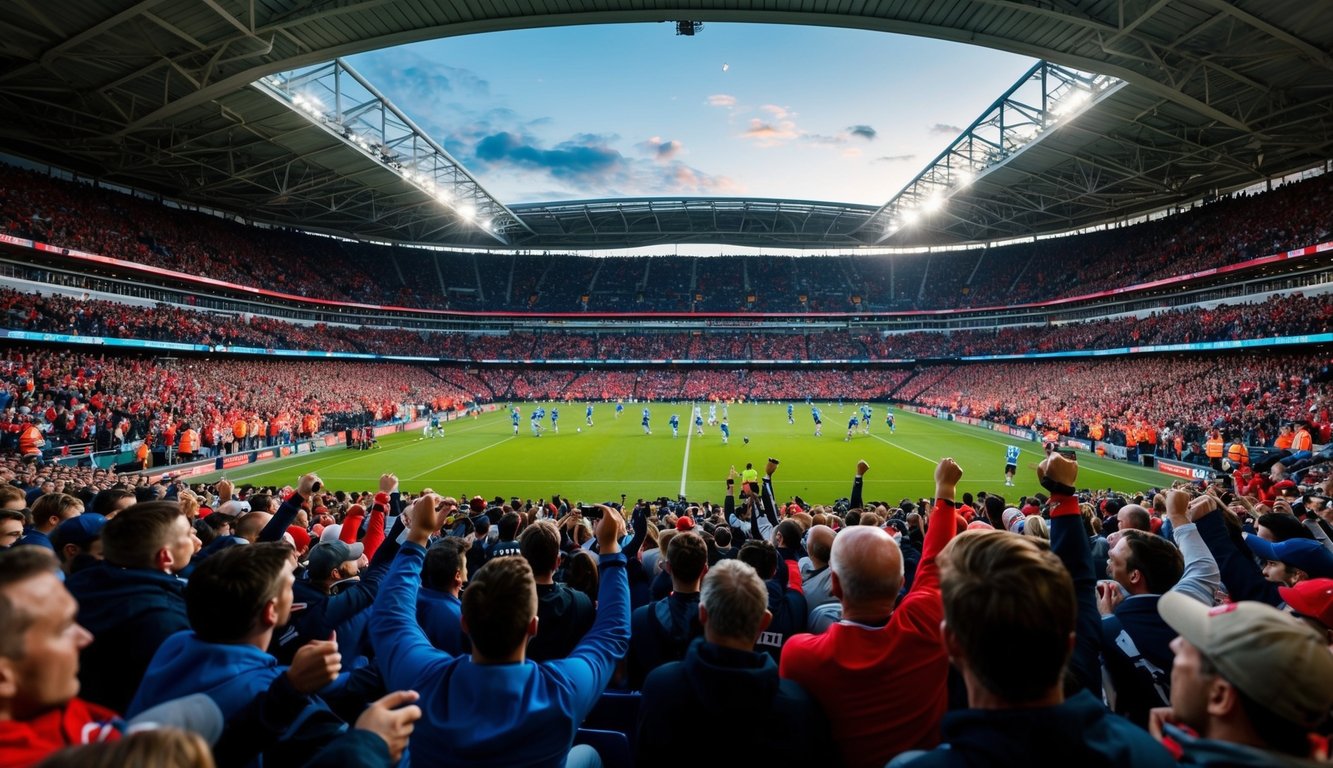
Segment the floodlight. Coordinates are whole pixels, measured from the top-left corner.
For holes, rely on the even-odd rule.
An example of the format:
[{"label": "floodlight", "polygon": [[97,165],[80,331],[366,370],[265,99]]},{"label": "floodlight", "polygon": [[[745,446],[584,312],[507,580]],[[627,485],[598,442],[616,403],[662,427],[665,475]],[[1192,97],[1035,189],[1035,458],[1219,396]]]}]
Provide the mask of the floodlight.
[{"label": "floodlight", "polygon": [[903,212],[902,216],[903,222],[907,225],[914,225],[920,220],[920,213],[916,210],[910,209]]},{"label": "floodlight", "polygon": [[468,203],[463,205],[458,208],[458,212],[461,217],[467,220],[471,220],[476,214],[476,209],[472,204]]},{"label": "floodlight", "polygon": [[934,193],[922,203],[922,211],[928,214],[932,214],[937,212],[943,208],[945,203],[944,198],[938,193]]}]

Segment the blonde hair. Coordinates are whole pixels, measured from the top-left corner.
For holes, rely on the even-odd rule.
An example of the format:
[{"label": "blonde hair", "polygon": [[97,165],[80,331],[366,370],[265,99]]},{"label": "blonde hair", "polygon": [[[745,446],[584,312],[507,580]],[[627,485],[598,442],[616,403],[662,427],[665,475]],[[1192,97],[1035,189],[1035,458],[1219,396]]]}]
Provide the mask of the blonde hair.
[{"label": "blonde hair", "polygon": [[1045,520],[1039,515],[1031,515],[1025,518],[1023,532],[1025,536],[1036,538],[1049,541],[1050,537],[1049,531]]}]

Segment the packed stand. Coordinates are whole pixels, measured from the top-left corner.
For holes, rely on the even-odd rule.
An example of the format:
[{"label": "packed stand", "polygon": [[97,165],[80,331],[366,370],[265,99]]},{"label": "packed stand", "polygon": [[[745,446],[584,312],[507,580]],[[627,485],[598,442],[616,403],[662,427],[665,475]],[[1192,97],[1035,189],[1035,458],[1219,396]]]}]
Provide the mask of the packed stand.
[{"label": "packed stand", "polygon": [[372,488],[332,488],[310,473],[286,488],[123,480],[105,472],[74,480],[0,464],[0,660],[11,682],[0,687],[0,763],[9,766],[97,764],[391,766],[409,750],[415,761],[456,765],[663,766],[680,764],[682,712],[711,725],[691,731],[688,745],[701,765],[908,767],[1033,765],[1314,765],[1326,742],[1333,699],[1333,507],[1333,481],[1302,489],[1279,460],[1243,478],[1121,493],[1080,488],[1078,461],[1050,450],[1034,471],[1042,493],[1008,499],[995,492],[999,477],[944,457],[935,465],[930,498],[879,497],[869,463],[848,467],[848,495],[813,501],[783,493],[778,459],[720,472],[712,499],[644,499],[622,505],[512,498],[454,480],[458,497],[406,492],[389,472]]}]

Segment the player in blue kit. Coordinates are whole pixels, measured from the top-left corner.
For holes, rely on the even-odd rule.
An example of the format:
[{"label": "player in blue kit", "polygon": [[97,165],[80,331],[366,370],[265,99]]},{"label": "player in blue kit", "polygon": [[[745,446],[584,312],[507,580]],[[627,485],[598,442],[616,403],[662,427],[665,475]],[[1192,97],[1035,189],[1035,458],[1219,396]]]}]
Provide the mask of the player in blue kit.
[{"label": "player in blue kit", "polygon": [[815,436],[818,437],[822,436],[822,416],[818,407],[813,407],[811,412],[815,427]]},{"label": "player in blue kit", "polygon": [[730,432],[728,421],[726,416],[724,416],[721,421],[720,425],[720,429],[722,437],[722,442],[724,445],[728,444]]},{"label": "player in blue kit", "polygon": [[650,413],[649,409],[645,407],[642,412],[642,419],[641,424],[646,435],[651,435],[650,426]]},{"label": "player in blue kit", "polygon": [[794,424],[794,408],[793,404],[789,403],[787,405],[787,416],[789,424]]},{"label": "player in blue kit", "polygon": [[1005,469],[1004,471],[1006,479],[1004,484],[1009,487],[1014,485],[1013,479],[1016,471],[1018,461],[1021,451],[1019,446],[1010,445],[1006,447]]},{"label": "player in blue kit", "polygon": [[534,437],[540,437],[541,435],[542,428],[540,416],[540,410],[534,410],[530,418],[530,427]]},{"label": "player in blue kit", "polygon": [[715,426],[718,422],[717,415],[717,406],[715,402],[714,403],[710,403],[709,408],[708,424],[711,426]]},{"label": "player in blue kit", "polygon": [[558,425],[559,413],[558,408],[553,407],[550,416],[552,429],[554,433],[559,433]]},{"label": "player in blue kit", "polygon": [[511,420],[513,428],[513,435],[518,435],[519,431],[520,412],[517,406],[516,406],[511,409]]},{"label": "player in blue kit", "polygon": [[586,426],[593,426],[593,416],[594,406],[590,403],[586,406],[585,414]]},{"label": "player in blue kit", "polygon": [[861,426],[863,434],[869,434],[873,412],[871,406],[866,404],[861,407]]},{"label": "player in blue kit", "polygon": [[698,436],[703,436],[703,418],[698,408],[696,408],[694,417],[695,433]]},{"label": "player in blue kit", "polygon": [[847,434],[844,440],[845,442],[850,440],[859,425],[859,418],[854,414],[849,420],[848,425]]},{"label": "player in blue kit", "polygon": [[624,407],[623,403],[618,401],[615,408],[615,418],[619,419],[624,410]]},{"label": "player in blue kit", "polygon": [[679,420],[678,415],[673,413],[670,417],[668,422],[673,434],[673,438],[678,437]]}]

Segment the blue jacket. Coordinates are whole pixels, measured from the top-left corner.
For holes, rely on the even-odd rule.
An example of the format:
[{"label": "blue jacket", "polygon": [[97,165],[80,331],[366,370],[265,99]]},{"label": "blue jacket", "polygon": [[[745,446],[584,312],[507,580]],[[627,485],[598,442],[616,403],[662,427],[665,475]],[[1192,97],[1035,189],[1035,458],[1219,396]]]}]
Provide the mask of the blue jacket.
[{"label": "blue jacket", "polygon": [[1103,617],[1101,642],[1105,669],[1114,682],[1116,711],[1141,727],[1147,727],[1149,709],[1169,705],[1169,692],[1165,700],[1154,688],[1154,676],[1140,666],[1138,659],[1129,655],[1117,640],[1121,628],[1129,636],[1142,659],[1156,667],[1159,682],[1165,683],[1163,692],[1169,691],[1169,677],[1175,654],[1168,647],[1177,634],[1158,614],[1157,607],[1161,594],[1130,596],[1115,609],[1114,617]]},{"label": "blue jacket", "polygon": [[449,593],[423,587],[418,596],[416,613],[418,622],[433,646],[452,655],[459,655],[470,652],[470,642],[461,627],[461,600]]},{"label": "blue jacket", "polygon": [[184,593],[184,582],[170,574],[146,569],[122,568],[103,562],[71,575],[65,584],[69,591],[79,602],[78,623],[93,633],[94,641],[80,652],[80,696],[118,712],[125,711],[159,647],[173,634],[189,629]]},{"label": "blue jacket", "polygon": [[562,768],[578,727],[606,688],[618,660],[627,652],[629,636],[629,594],[623,554],[602,555],[600,562],[599,608],[596,622],[568,658],[551,662],[483,665],[466,656],[454,656],[432,647],[415,616],[425,549],[412,542],[404,544],[379,590],[370,629],[378,664],[388,690],[415,689],[424,716],[417,723],[409,745],[413,754],[427,756],[433,764],[473,766],[544,766]]}]

